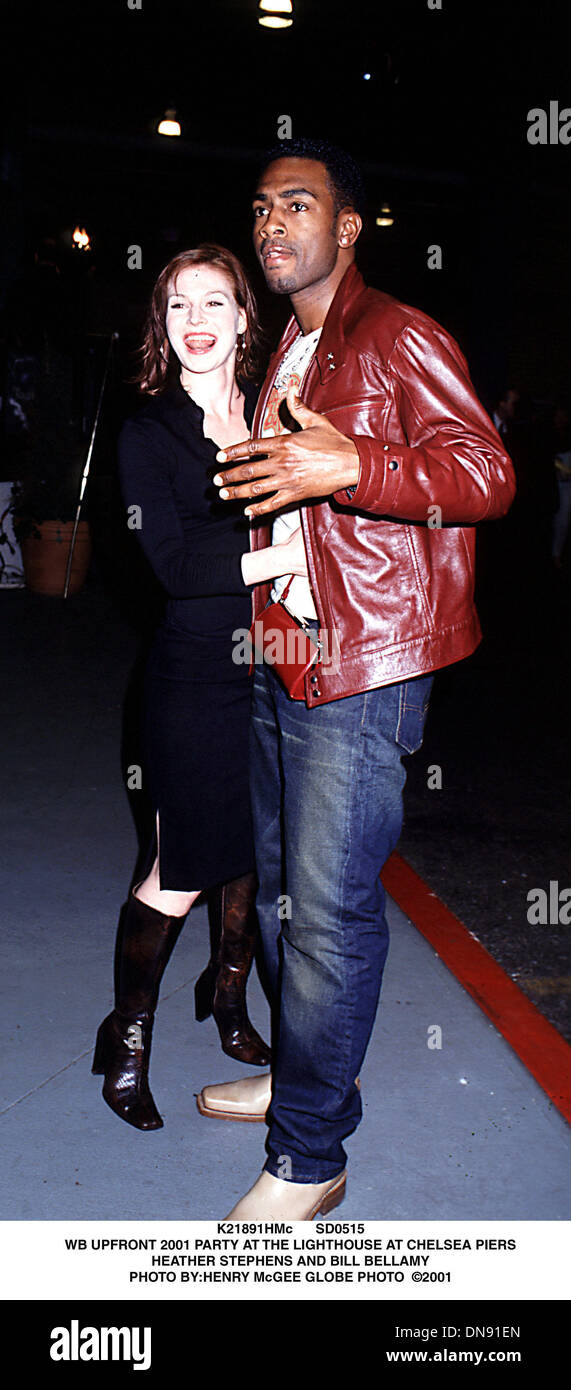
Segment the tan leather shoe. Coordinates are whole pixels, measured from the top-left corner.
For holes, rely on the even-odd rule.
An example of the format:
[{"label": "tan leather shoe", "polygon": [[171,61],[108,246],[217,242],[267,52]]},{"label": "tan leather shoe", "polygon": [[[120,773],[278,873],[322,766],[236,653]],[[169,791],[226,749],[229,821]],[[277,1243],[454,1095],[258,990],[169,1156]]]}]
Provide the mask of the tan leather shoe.
[{"label": "tan leather shoe", "polygon": [[287,1181],[276,1177],[264,1170],[252,1188],[233,1208],[226,1220],[247,1221],[283,1220],[294,1221],[309,1221],[319,1214],[325,1215],[339,1205],[344,1198],[346,1187],[346,1173],[342,1172],[334,1178],[321,1184],[304,1184]]},{"label": "tan leather shoe", "polygon": [[250,1122],[263,1122],[271,1100],[271,1072],[262,1075],[248,1077],[234,1082],[215,1084],[204,1087],[197,1097],[197,1106],[200,1113],[205,1116],[219,1119]]},{"label": "tan leather shoe", "polygon": [[[200,1113],[205,1116],[222,1119],[249,1122],[260,1122],[264,1120],[271,1101],[271,1073],[266,1073],[260,1076],[251,1076],[235,1082],[215,1084],[204,1087],[197,1097],[197,1106]],[[360,1079],[356,1078],[355,1084],[358,1090],[362,1089]]]}]

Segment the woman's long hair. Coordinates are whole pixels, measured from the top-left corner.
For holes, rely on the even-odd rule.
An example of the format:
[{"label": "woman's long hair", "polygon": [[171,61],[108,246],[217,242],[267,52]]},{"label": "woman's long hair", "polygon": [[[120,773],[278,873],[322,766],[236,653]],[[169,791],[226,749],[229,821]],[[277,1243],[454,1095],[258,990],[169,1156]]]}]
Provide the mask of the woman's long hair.
[{"label": "woman's long hair", "polygon": [[240,386],[258,378],[263,342],[263,336],[256,304],[247,276],[238,258],[227,249],[215,243],[207,242],[173,257],[159,275],[153,290],[141,352],[141,366],[135,380],[142,392],[155,395],[165,390],[179,375],[180,365],[168,342],[166,327],[167,302],[172,286],[176,285],[177,276],[190,265],[213,265],[224,271],[231,280],[236,304],[246,312],[247,324],[242,345],[238,345],[236,356],[236,379]]}]

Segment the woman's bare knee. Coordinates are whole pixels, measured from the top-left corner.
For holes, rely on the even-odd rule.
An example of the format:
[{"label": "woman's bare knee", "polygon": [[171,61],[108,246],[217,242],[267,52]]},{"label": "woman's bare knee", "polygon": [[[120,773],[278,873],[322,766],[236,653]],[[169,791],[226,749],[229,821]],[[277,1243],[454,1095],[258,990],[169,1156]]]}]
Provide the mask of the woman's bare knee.
[{"label": "woman's bare knee", "polygon": [[200,890],[195,890],[187,893],[176,890],[166,889],[161,889],[158,859],[156,860],[148,876],[135,890],[135,896],[141,901],[166,915],[181,916],[186,915],[200,894]]}]

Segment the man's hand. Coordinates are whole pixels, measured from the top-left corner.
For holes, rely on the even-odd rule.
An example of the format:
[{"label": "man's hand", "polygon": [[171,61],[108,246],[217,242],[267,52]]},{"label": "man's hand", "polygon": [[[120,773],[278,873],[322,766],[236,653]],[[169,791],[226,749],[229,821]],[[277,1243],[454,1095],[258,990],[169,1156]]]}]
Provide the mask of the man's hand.
[{"label": "man's hand", "polygon": [[328,496],[341,489],[353,486],[358,483],[360,468],[358,452],[353,442],[339,431],[322,415],[305,406],[291,385],[287,394],[287,404],[291,415],[301,426],[301,431],[245,441],[219,452],[216,457],[219,462],[249,460],[239,466],[215,475],[214,483],[221,487],[220,496],[225,499],[249,498],[268,493],[273,494],[263,502],[245,509],[247,515],[254,517],[272,512],[311,497]]}]

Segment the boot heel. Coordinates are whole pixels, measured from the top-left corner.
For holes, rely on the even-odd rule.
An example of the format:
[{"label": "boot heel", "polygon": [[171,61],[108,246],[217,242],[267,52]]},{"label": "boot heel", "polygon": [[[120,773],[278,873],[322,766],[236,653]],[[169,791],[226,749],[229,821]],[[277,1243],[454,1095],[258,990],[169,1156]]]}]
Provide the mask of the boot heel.
[{"label": "boot heel", "polygon": [[194,992],[196,1021],[203,1022],[212,1015],[216,983],[216,970],[215,972],[208,965],[195,984]]},{"label": "boot heel", "polygon": [[339,1183],[328,1192],[324,1197],[319,1207],[317,1214],[326,1215],[342,1203],[346,1194],[346,1177],[343,1176]]},{"label": "boot heel", "polygon": [[105,1074],[107,1067],[107,1055],[108,1057],[104,1031],[105,1025],[103,1022],[98,1029],[92,1067],[91,1070],[93,1075],[101,1075]]}]

